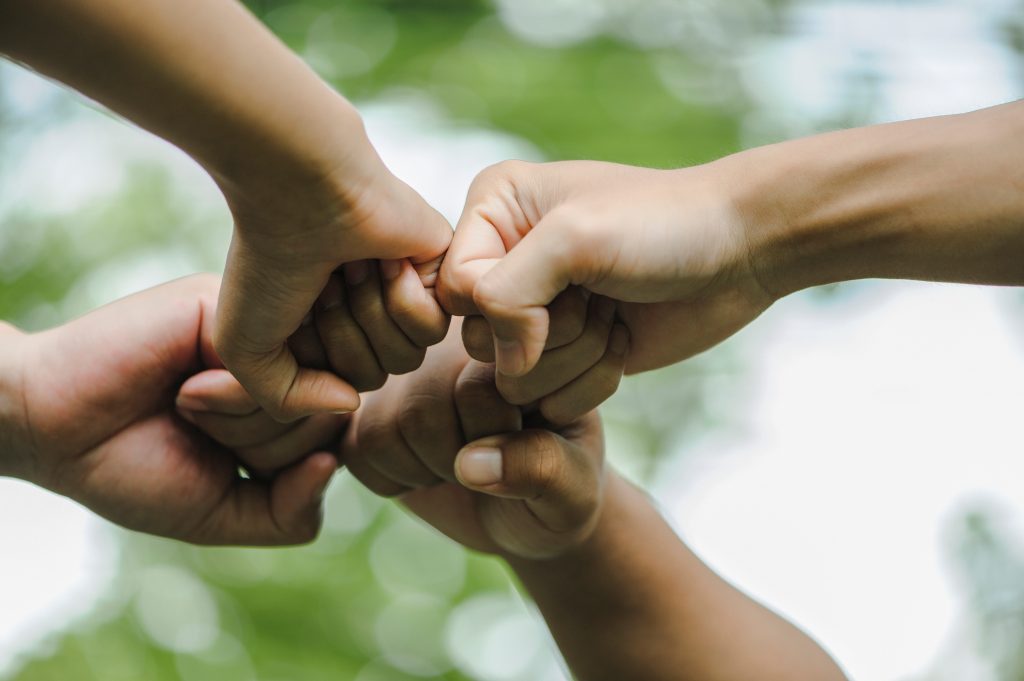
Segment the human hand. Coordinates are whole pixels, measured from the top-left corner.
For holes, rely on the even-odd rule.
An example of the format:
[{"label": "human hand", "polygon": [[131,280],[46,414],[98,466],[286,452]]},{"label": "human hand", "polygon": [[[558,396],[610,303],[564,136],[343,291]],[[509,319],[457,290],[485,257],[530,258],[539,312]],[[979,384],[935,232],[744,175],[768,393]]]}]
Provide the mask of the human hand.
[{"label": "human hand", "polygon": [[[318,412],[350,412],[359,406],[358,392],[378,388],[388,374],[401,374],[419,367],[426,348],[444,337],[449,320],[432,294],[437,271],[452,235],[449,223],[410,188],[392,175],[366,142],[365,148],[320,182],[285,191],[254,190],[221,182],[237,223],[221,291],[215,341],[219,356],[261,407],[278,420],[288,421]],[[319,342],[322,365],[298,362],[290,341],[297,334]]]},{"label": "human hand", "polygon": [[629,373],[660,367],[683,359],[711,347],[754,319],[773,302],[751,267],[744,226],[730,202],[730,176],[725,167],[715,164],[668,171],[584,161],[538,164],[513,161],[486,169],[473,183],[453,241],[440,273],[439,294],[445,309],[454,314],[483,315],[487,323],[474,322],[474,357],[482,354],[479,338],[491,331],[499,375],[517,377],[533,369],[565,316],[554,303],[574,286],[615,299],[617,318],[629,329],[630,345],[624,370]]},{"label": "human hand", "polygon": [[[266,479],[242,479],[238,452],[213,442],[176,413],[175,398],[182,380],[206,367],[220,367],[210,341],[219,280],[204,274],[172,282],[116,302],[57,329],[30,336],[18,334],[8,340],[20,374],[18,448],[22,465],[12,473],[73,499],[114,522],[136,530],[202,544],[280,545],[311,541],[320,527],[321,496],[337,465],[333,455],[316,449],[337,433],[346,417],[328,414],[295,427],[293,438],[303,433],[302,456],[275,460],[282,468]],[[239,417],[238,425],[253,417]]]},{"label": "human hand", "polygon": [[562,428],[550,430],[536,415],[523,417],[521,409],[504,401],[495,387],[493,367],[468,359],[453,333],[447,341],[429,351],[423,366],[415,373],[391,379],[384,388],[368,396],[345,435],[340,460],[358,480],[377,494],[399,497],[415,513],[454,540],[474,550],[525,559],[549,558],[563,553],[585,541],[595,525],[601,506],[604,479],[603,442],[599,418],[595,411]]}]

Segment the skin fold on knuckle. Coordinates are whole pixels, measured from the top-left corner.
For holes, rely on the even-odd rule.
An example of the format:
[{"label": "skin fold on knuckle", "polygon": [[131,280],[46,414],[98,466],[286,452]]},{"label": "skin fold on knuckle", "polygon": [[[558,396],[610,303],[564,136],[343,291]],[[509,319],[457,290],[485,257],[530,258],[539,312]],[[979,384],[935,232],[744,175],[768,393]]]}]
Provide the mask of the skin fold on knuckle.
[{"label": "skin fold on knuckle", "polygon": [[454,395],[457,407],[461,410],[475,410],[486,404],[491,404],[501,399],[495,386],[493,377],[485,375],[473,375],[460,377],[456,384]]},{"label": "skin fold on knuckle", "polygon": [[509,303],[509,292],[514,289],[509,286],[501,272],[496,272],[492,270],[478,280],[473,290],[473,300],[477,308],[492,322],[499,320],[517,322],[521,314],[514,305]]},{"label": "skin fold on knuckle", "polygon": [[511,404],[518,406],[524,406],[529,404],[534,401],[537,397],[530,383],[531,377],[536,375],[535,370],[522,377],[509,377],[502,374],[498,374],[495,379],[497,391],[504,400]]},{"label": "skin fold on knuckle", "polygon": [[374,435],[364,438],[364,433],[361,428],[359,437],[360,447],[359,452],[346,452],[342,459],[342,463],[351,475],[362,485],[377,496],[389,498],[395,497],[407,492],[410,488],[386,477],[375,469],[368,463],[367,458],[380,455],[380,448],[374,446],[364,449],[363,444],[364,440],[371,440]]},{"label": "skin fold on knuckle", "polygon": [[463,344],[467,352],[472,358],[482,362],[494,362],[494,347],[492,333],[489,325],[483,317],[474,316],[465,318],[463,322],[462,333]]},{"label": "skin fold on knuckle", "polygon": [[380,366],[375,355],[370,349],[361,331],[349,317],[345,316],[334,320],[325,318],[322,322],[318,322],[320,335],[332,370],[340,377],[349,382],[359,393],[379,389],[386,382],[387,374]]},{"label": "skin fold on knuckle", "polygon": [[583,334],[588,322],[587,309],[587,300],[581,288],[573,287],[562,293],[549,308],[551,330],[548,347],[557,347],[570,344],[578,339]]},{"label": "skin fold on knuckle", "polygon": [[439,410],[451,408],[440,400],[438,396],[431,394],[426,394],[421,396],[408,396],[403,402],[397,417],[398,430],[401,436],[410,446],[417,445],[427,445],[439,439],[441,435],[438,431],[439,420],[437,414]]},{"label": "skin fold on knuckle", "polygon": [[542,521],[550,532],[561,534],[578,532],[589,522],[598,504],[600,490],[592,468],[587,461],[575,456],[579,453],[566,448],[559,437],[547,431],[539,431],[531,449],[533,461],[531,489],[535,491],[532,501],[537,502],[543,500],[550,506]]},{"label": "skin fold on knuckle", "polygon": [[517,470],[510,471],[510,478],[520,480],[523,487],[529,494],[531,499],[538,500],[550,492],[559,483],[559,476],[563,474],[563,458],[564,454],[556,436],[552,432],[541,430],[531,430],[523,433],[517,443],[517,454],[507,458],[510,462],[514,461]]}]

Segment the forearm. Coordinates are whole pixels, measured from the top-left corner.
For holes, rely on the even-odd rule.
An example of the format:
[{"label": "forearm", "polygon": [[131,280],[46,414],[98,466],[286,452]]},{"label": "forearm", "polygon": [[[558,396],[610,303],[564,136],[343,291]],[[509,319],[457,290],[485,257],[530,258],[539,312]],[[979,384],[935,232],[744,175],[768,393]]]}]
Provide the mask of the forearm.
[{"label": "forearm", "polygon": [[640,491],[614,475],[607,488],[607,501],[596,531],[583,547],[564,557],[548,561],[509,560],[511,565],[536,601],[574,674],[582,681],[642,678],[648,681],[777,679],[821,681],[846,678],[826,653],[798,629],[729,586],[698,559],[681,542]]},{"label": "forearm", "polygon": [[357,113],[346,100],[332,90],[235,0],[4,0],[0,2],[0,51],[47,75],[64,82],[178,146],[198,160],[222,185],[272,188],[284,176],[298,183],[326,178],[348,159],[360,161],[372,153]]},{"label": "forearm", "polygon": [[1024,284],[1024,124],[1024,101],[975,112],[836,132],[751,150],[723,160],[738,188],[736,202],[748,235],[754,267],[769,292],[780,296],[809,286],[861,278],[899,278],[1010,285]]},{"label": "forearm", "polygon": [[32,457],[30,452],[25,415],[23,393],[25,335],[10,325],[0,322],[0,476],[29,477],[32,466]]}]

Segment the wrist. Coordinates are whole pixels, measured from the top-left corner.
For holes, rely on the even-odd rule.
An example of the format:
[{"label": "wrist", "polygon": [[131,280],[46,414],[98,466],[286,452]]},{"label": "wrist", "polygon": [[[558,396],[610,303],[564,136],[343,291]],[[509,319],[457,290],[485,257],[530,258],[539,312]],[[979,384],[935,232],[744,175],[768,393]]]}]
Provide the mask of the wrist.
[{"label": "wrist", "polygon": [[17,477],[27,479],[31,477],[34,464],[30,435],[26,417],[24,394],[26,335],[12,326],[0,323],[0,416],[0,476]]},{"label": "wrist", "polygon": [[[300,131],[277,144],[253,144],[238,154],[225,153],[203,164],[222,190],[235,216],[262,217],[269,222],[278,222],[277,216],[288,216],[287,223],[295,225],[297,215],[307,215],[323,205],[324,212],[336,213],[339,203],[353,203],[367,184],[385,169],[367,135],[360,114],[345,99],[333,92],[328,92],[315,117]],[[263,220],[237,220],[236,226],[242,231],[249,230]]]}]

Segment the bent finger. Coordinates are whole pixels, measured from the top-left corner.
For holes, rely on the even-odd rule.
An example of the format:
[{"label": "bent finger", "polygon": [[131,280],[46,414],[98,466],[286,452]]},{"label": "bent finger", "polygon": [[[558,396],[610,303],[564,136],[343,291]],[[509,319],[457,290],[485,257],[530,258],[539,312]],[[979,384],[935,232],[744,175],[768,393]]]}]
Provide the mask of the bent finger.
[{"label": "bent finger", "polygon": [[554,218],[548,217],[527,233],[515,247],[478,280],[473,293],[474,301],[491,326],[494,336],[496,364],[499,372],[513,377],[523,375],[535,366],[548,340],[550,324],[548,305],[573,282],[574,250],[577,244],[569,244]]},{"label": "bent finger", "polygon": [[562,388],[584,374],[600,361],[605,354],[613,324],[615,312],[615,302],[609,298],[594,295],[591,299],[586,327],[581,335],[572,343],[543,353],[536,367],[523,376],[515,377],[499,374],[496,378],[498,389],[509,402],[519,405],[530,404]]},{"label": "bent finger", "polygon": [[254,473],[261,476],[268,476],[304,457],[312,451],[335,448],[343,428],[350,417],[346,415],[324,414],[315,414],[276,438],[246,447],[236,448],[238,458]]},{"label": "bent finger", "polygon": [[[424,348],[437,344],[446,336],[450,319],[438,303],[431,289],[427,288],[417,270],[408,259],[381,261],[380,266],[385,309],[397,326],[414,344]],[[437,275],[431,274],[430,279]]]},{"label": "bent finger", "polygon": [[238,478],[216,506],[210,512],[194,538],[195,543],[214,545],[282,546],[309,543],[315,539],[322,525],[322,506],[324,493],[337,467],[336,459],[328,452],[320,452],[306,458],[283,471],[271,481],[263,481]]},{"label": "bent finger", "polygon": [[629,346],[629,333],[624,325],[616,324],[612,330],[605,353],[601,360],[582,375],[567,385],[541,399],[539,405],[540,414],[550,423],[557,426],[568,424],[594,409],[610,397],[617,390],[624,372],[625,361]]},{"label": "bent finger", "polygon": [[330,277],[316,305],[315,324],[318,336],[324,347],[330,366],[336,374],[348,381],[359,392],[368,392],[380,388],[386,380],[387,374],[381,367],[368,339],[350,311],[346,293],[338,274]]},{"label": "bent finger", "polygon": [[389,374],[403,374],[415,370],[423,361],[425,350],[412,342],[391,318],[386,308],[376,261],[363,260],[345,264],[344,271],[349,307],[353,316],[365,334],[382,368]]}]

